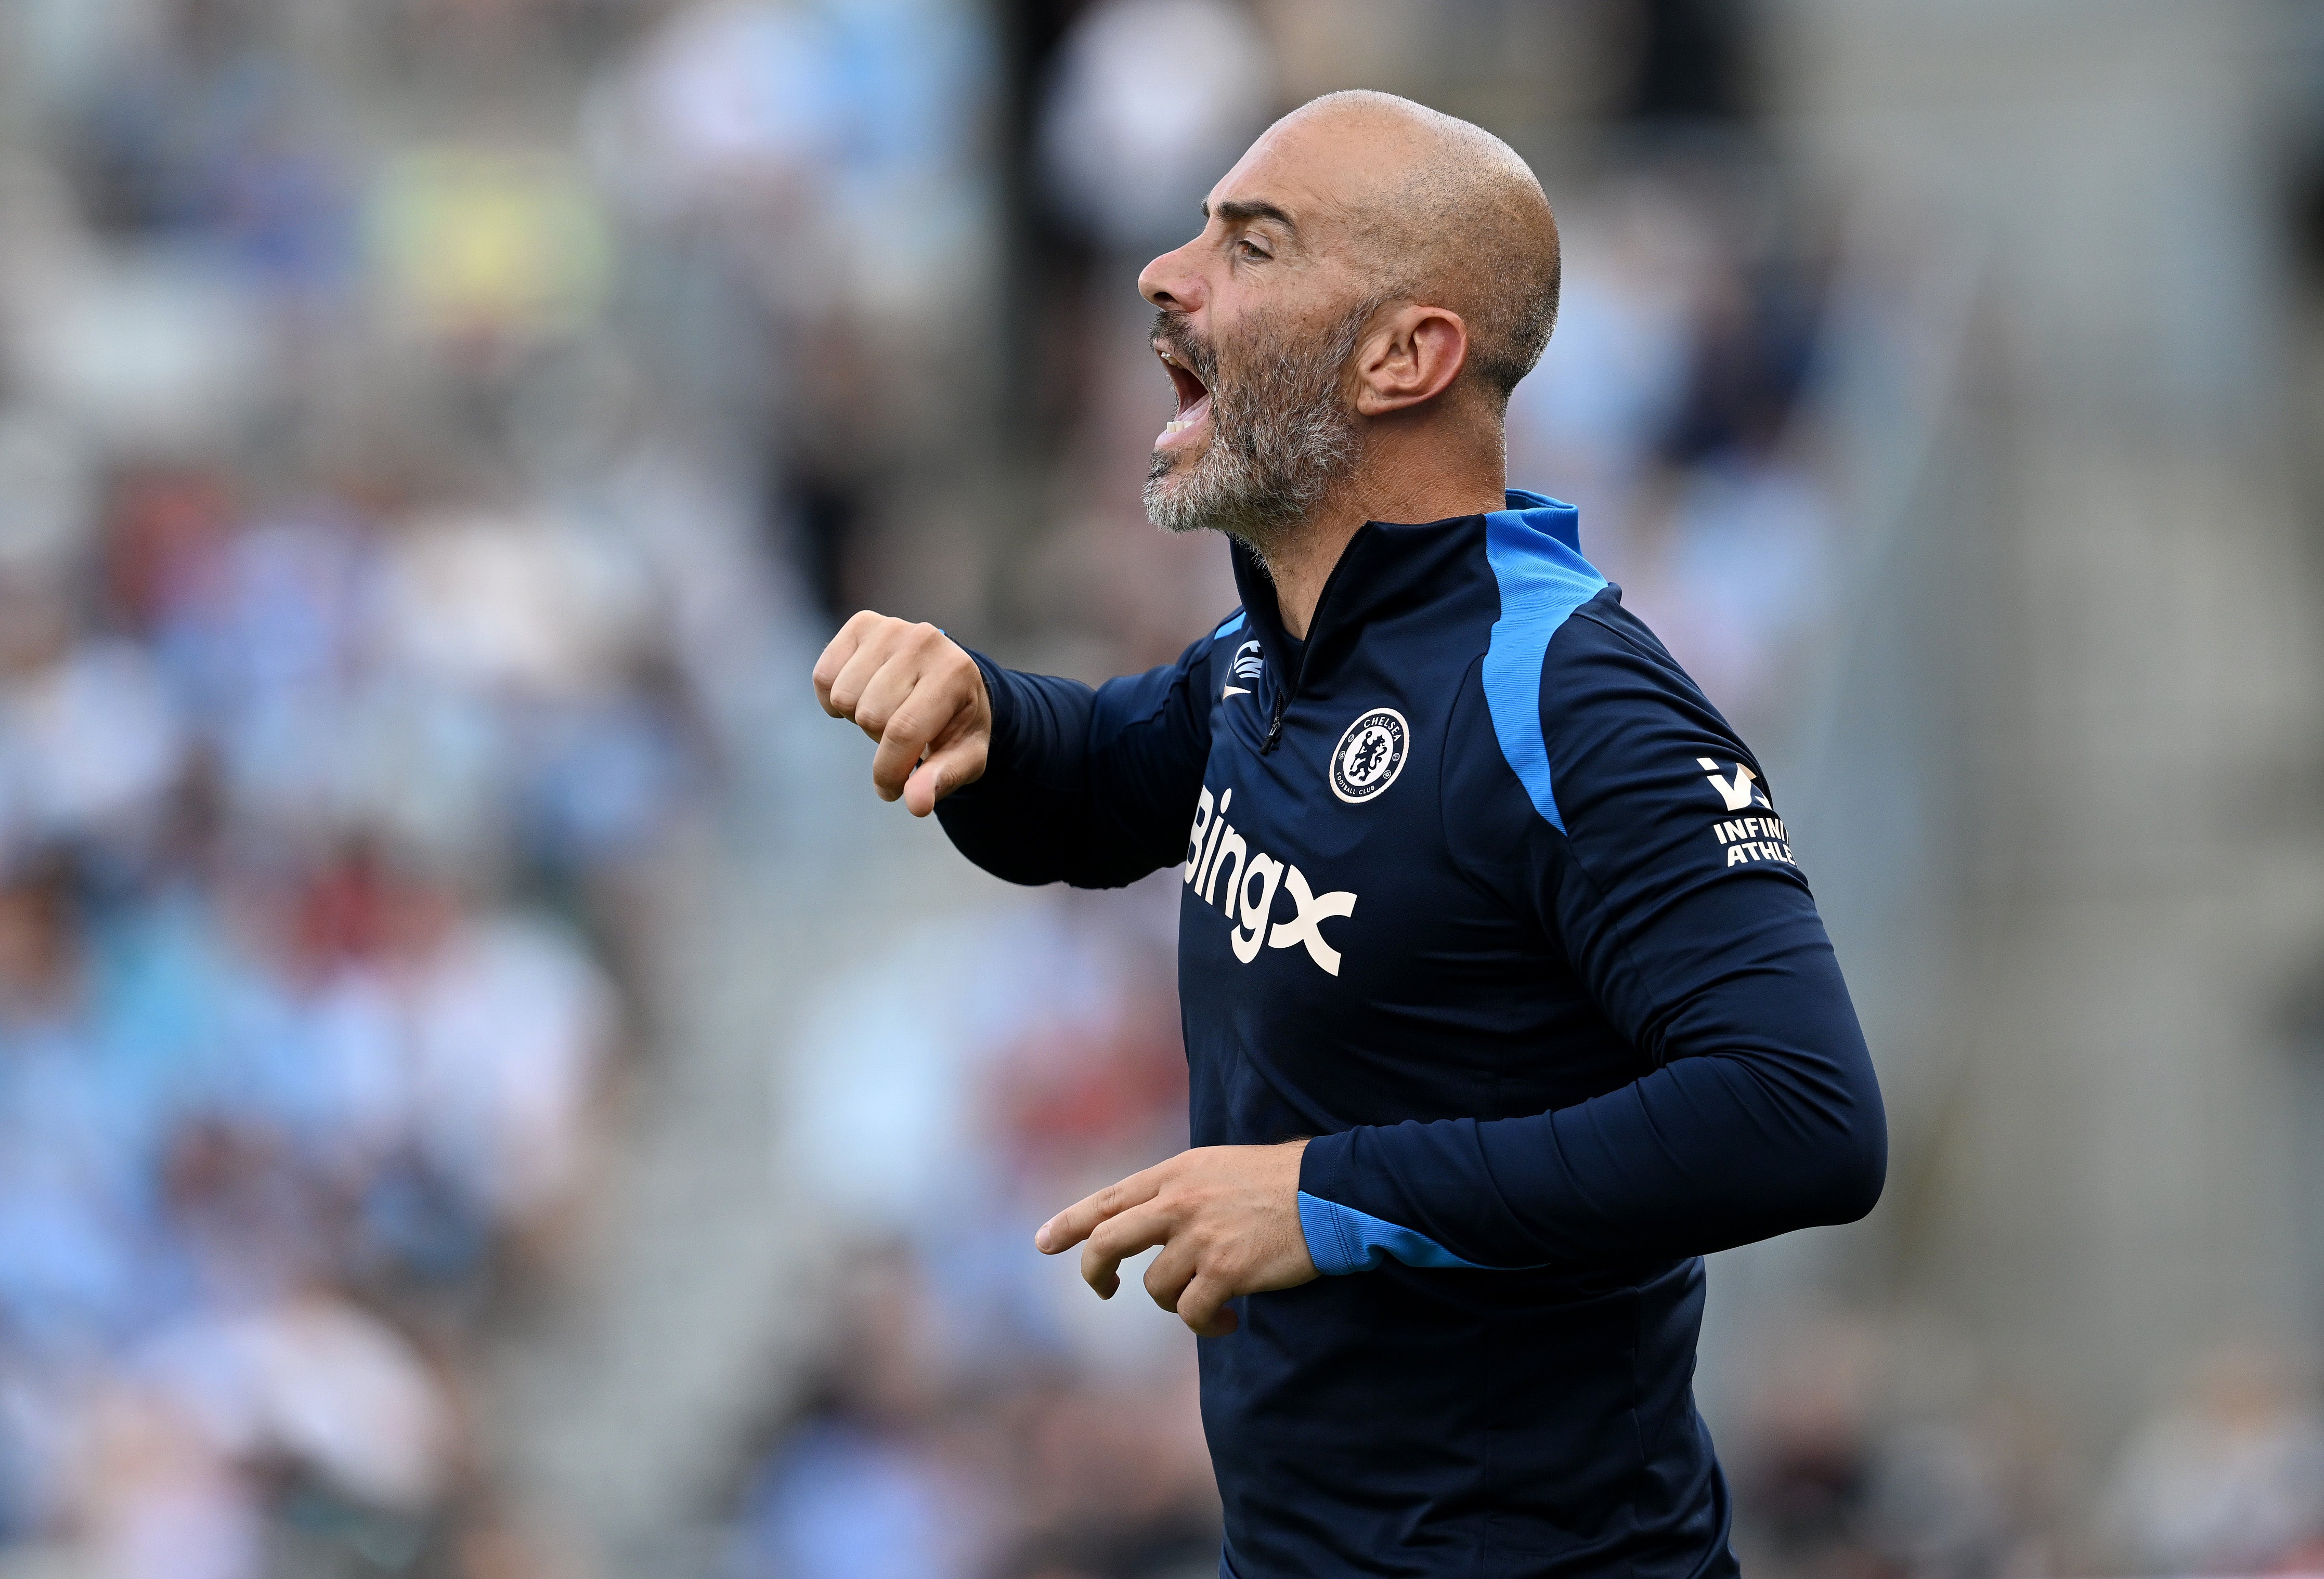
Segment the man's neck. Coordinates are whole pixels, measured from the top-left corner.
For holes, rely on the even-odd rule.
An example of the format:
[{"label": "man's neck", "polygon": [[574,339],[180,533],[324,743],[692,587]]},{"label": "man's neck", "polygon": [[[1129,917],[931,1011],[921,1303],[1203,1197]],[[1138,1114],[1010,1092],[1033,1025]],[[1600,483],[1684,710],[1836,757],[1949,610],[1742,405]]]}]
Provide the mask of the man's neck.
[{"label": "man's neck", "polygon": [[1497,473],[1494,477],[1443,478],[1355,477],[1299,527],[1260,547],[1261,557],[1276,589],[1279,619],[1286,631],[1296,639],[1306,638],[1325,584],[1354,535],[1370,520],[1419,523],[1482,513],[1505,507],[1502,484]]}]

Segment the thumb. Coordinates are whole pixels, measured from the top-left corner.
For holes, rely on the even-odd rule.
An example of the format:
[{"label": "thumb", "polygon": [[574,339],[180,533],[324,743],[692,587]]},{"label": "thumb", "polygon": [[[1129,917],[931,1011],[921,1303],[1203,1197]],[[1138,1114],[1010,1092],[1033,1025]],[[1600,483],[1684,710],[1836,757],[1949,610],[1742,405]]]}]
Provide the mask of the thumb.
[{"label": "thumb", "polygon": [[927,817],[945,796],[982,776],[986,762],[986,744],[982,739],[971,738],[952,741],[930,752],[907,779],[902,797],[906,809],[916,817]]}]

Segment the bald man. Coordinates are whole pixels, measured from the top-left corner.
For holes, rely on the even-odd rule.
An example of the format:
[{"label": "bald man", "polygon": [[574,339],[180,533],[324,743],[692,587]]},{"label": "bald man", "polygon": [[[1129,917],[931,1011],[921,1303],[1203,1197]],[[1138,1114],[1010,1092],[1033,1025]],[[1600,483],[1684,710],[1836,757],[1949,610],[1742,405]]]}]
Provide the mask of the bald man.
[{"label": "bald man", "polygon": [[850,620],[814,670],[823,704],[872,736],[875,791],[942,823],[969,858],[1011,881],[1114,886],[1175,865],[1183,883],[1179,969],[1194,1147],[1068,1207],[1035,1235],[1111,1298],[1124,1258],[1158,1245],[1144,1287],[1198,1335],[1204,1419],[1225,1510],[1224,1576],[1731,1574],[1725,1485],[1690,1391],[1707,1252],[1869,1211],[1885,1176],[1886,1127],[1870,1062],[1831,951],[1757,760],[1581,551],[1572,507],[1504,486],[1503,409],[1549,338],[1559,281],[1557,234],[1538,182],[1511,150],[1477,128],[1384,94],[1341,94],[1312,103],[1274,125],[1210,192],[1200,234],[1141,275],[1177,408],[1156,440],[1146,503],[1161,527],[1225,534],[1243,604],[1168,666],[1097,687],[1002,670],[930,628],[867,612]]}]

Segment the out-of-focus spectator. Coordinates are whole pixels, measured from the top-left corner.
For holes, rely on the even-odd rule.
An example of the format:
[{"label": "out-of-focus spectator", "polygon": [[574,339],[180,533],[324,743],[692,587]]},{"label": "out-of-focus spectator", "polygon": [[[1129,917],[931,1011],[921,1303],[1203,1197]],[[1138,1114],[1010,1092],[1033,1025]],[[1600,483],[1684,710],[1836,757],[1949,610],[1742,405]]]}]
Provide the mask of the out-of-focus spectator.
[{"label": "out-of-focus spectator", "polygon": [[1637,538],[1667,436],[1675,427],[1692,376],[1694,303],[1718,252],[1700,216],[1664,185],[1642,179],[1628,182],[1600,198],[1559,208],[1563,268],[1558,319],[1543,361],[1513,394],[1508,415],[1511,479],[1582,503],[1593,561],[1621,580],[1643,551]]},{"label": "out-of-focus spectator", "polygon": [[0,741],[5,741],[5,792],[11,843],[32,847],[71,840],[132,840],[150,828],[178,774],[186,742],[171,699],[146,651],[132,644],[100,638],[84,640],[69,650],[38,652],[35,631],[63,625],[51,613],[19,604],[15,666],[0,697]]},{"label": "out-of-focus spectator", "polygon": [[611,236],[571,162],[410,144],[377,185],[378,250],[357,247],[343,148],[300,130],[314,106],[300,62],[268,53],[281,38],[228,8],[172,4],[47,85],[69,206],[11,185],[0,289],[10,330],[0,367],[0,1515],[7,1539],[133,1579],[257,1579],[292,1547],[402,1572],[425,1545],[503,1547],[466,1398],[496,1290],[545,1264],[596,1168],[604,1089],[635,1011],[642,868],[672,834],[704,782],[703,732],[737,716],[696,691],[752,599],[750,566],[725,565],[716,596],[676,586],[669,541],[733,537],[681,487],[649,513],[596,507],[570,474],[531,481],[493,421],[383,490],[307,444],[330,426],[286,417],[268,445],[254,415],[335,400],[364,423],[395,412],[397,374],[351,398],[327,386],[351,346],[400,344],[484,401],[514,362],[593,329],[604,301]]},{"label": "out-of-focus spectator", "polygon": [[1511,478],[1579,503],[1586,550],[1719,704],[1754,734],[1780,733],[1791,719],[1784,684],[1829,619],[1846,549],[1829,484],[1807,450],[1800,409],[1810,390],[1817,292],[1814,251],[1778,197],[1747,179],[1707,203],[1702,172],[1638,170],[1563,213],[1567,261],[1559,322],[1540,367],[1516,389],[1508,412]]},{"label": "out-of-focus spectator", "polygon": [[1748,1566],[1804,1579],[1858,1579],[1868,1574],[1902,1579],[1981,1579],[2050,1571],[2053,1559],[2043,1538],[2053,1517],[2046,1444],[2027,1417],[1987,1394],[1954,1344],[1924,1324],[1836,1313],[1796,1317],[1759,1336],[1738,1434],[1723,1443],[1732,1456],[1739,1551]]},{"label": "out-of-focus spectator", "polygon": [[950,1313],[943,1329],[961,1363],[972,1369],[997,1354],[1082,1351],[1111,1363],[1154,1363],[1156,1345],[1175,1336],[1167,1317],[1135,1326],[1094,1318],[1068,1265],[1023,1254],[1028,1235],[1055,1207],[1183,1144],[1185,1086],[1159,907],[1176,891],[1151,881],[1138,895],[1150,909],[1058,895],[1009,911],[921,927],[831,990],[813,1019],[792,1101],[784,1152],[807,1190],[863,1237],[911,1244]]},{"label": "out-of-focus spectator", "polygon": [[737,1579],[849,1579],[857,1574],[964,1579],[981,1572],[997,1524],[991,1464],[977,1464],[973,1439],[947,1398],[936,1350],[940,1312],[908,1253],[866,1248],[844,1277],[833,1313],[840,1321],[833,1353],[769,1455],[744,1488],[729,1561]]},{"label": "out-of-focus spectator", "polygon": [[1095,242],[1126,258],[1174,246],[1195,228],[1200,200],[1270,116],[1277,92],[1266,42],[1246,9],[1232,0],[1099,0],[1083,12],[1059,49],[1041,111],[1040,155],[1054,202]]},{"label": "out-of-focus spectator", "polygon": [[[755,1473],[736,1528],[746,1572],[1100,1573],[1161,1575],[1215,1565],[1216,1505],[1192,1404],[1193,1356],[1175,1319],[1158,1310],[1091,1301],[1072,1260],[1028,1254],[1031,1229],[1058,1205],[1184,1145],[1185,1069],[1168,987],[1167,923],[1177,885],[1164,881],[1105,904],[1066,894],[923,928],[833,986],[815,1023],[830,1043],[810,1040],[789,1104],[788,1156],[814,1200],[848,1225],[855,1269],[826,1313],[834,1356],[797,1409],[798,1423]],[[896,1541],[865,1545],[882,1509]]]},{"label": "out-of-focus spectator", "polygon": [[383,1323],[346,1300],[317,1291],[248,1313],[194,1320],[163,1333],[141,1357],[146,1374],[194,1420],[223,1458],[254,1464],[276,1458],[298,1461],[364,1504],[408,1513],[425,1512],[442,1490],[454,1451],[451,1412],[437,1381],[412,1345]]},{"label": "out-of-focus spectator", "polygon": [[628,220],[639,265],[627,285],[644,346],[702,431],[725,433],[764,464],[763,487],[806,592],[835,618],[889,587],[941,613],[960,595],[962,523],[936,502],[991,440],[990,390],[996,323],[961,307],[991,278],[991,184],[983,156],[991,41],[980,14],[949,0],[828,0],[794,5],[761,0],[703,0],[673,7],[595,91],[584,124],[590,160]]},{"label": "out-of-focus spectator", "polygon": [[94,1345],[120,1341],[152,1314],[151,1170],[161,1113],[143,1072],[106,1055],[89,1014],[92,984],[79,946],[79,918],[68,868],[50,859],[0,887],[0,1328],[23,1359],[77,1356]]},{"label": "out-of-focus spectator", "polygon": [[2107,1491],[2103,1518],[2121,1557],[2144,1571],[2181,1574],[2254,1574],[2292,1570],[2324,1547],[2324,1414],[2319,1414],[2309,1376],[2283,1352],[2251,1343],[2218,1348],[2200,1363],[2181,1395],[2140,1428],[2126,1447]]}]

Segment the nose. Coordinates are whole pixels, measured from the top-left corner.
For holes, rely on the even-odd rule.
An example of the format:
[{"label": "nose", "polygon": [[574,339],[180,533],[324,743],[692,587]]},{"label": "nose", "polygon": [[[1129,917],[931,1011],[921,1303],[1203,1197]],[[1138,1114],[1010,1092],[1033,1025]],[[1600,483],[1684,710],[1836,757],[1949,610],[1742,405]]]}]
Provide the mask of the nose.
[{"label": "nose", "polygon": [[1153,259],[1141,272],[1138,282],[1140,295],[1150,304],[1160,309],[1194,313],[1204,300],[1203,282],[1187,254],[1190,243]]}]

